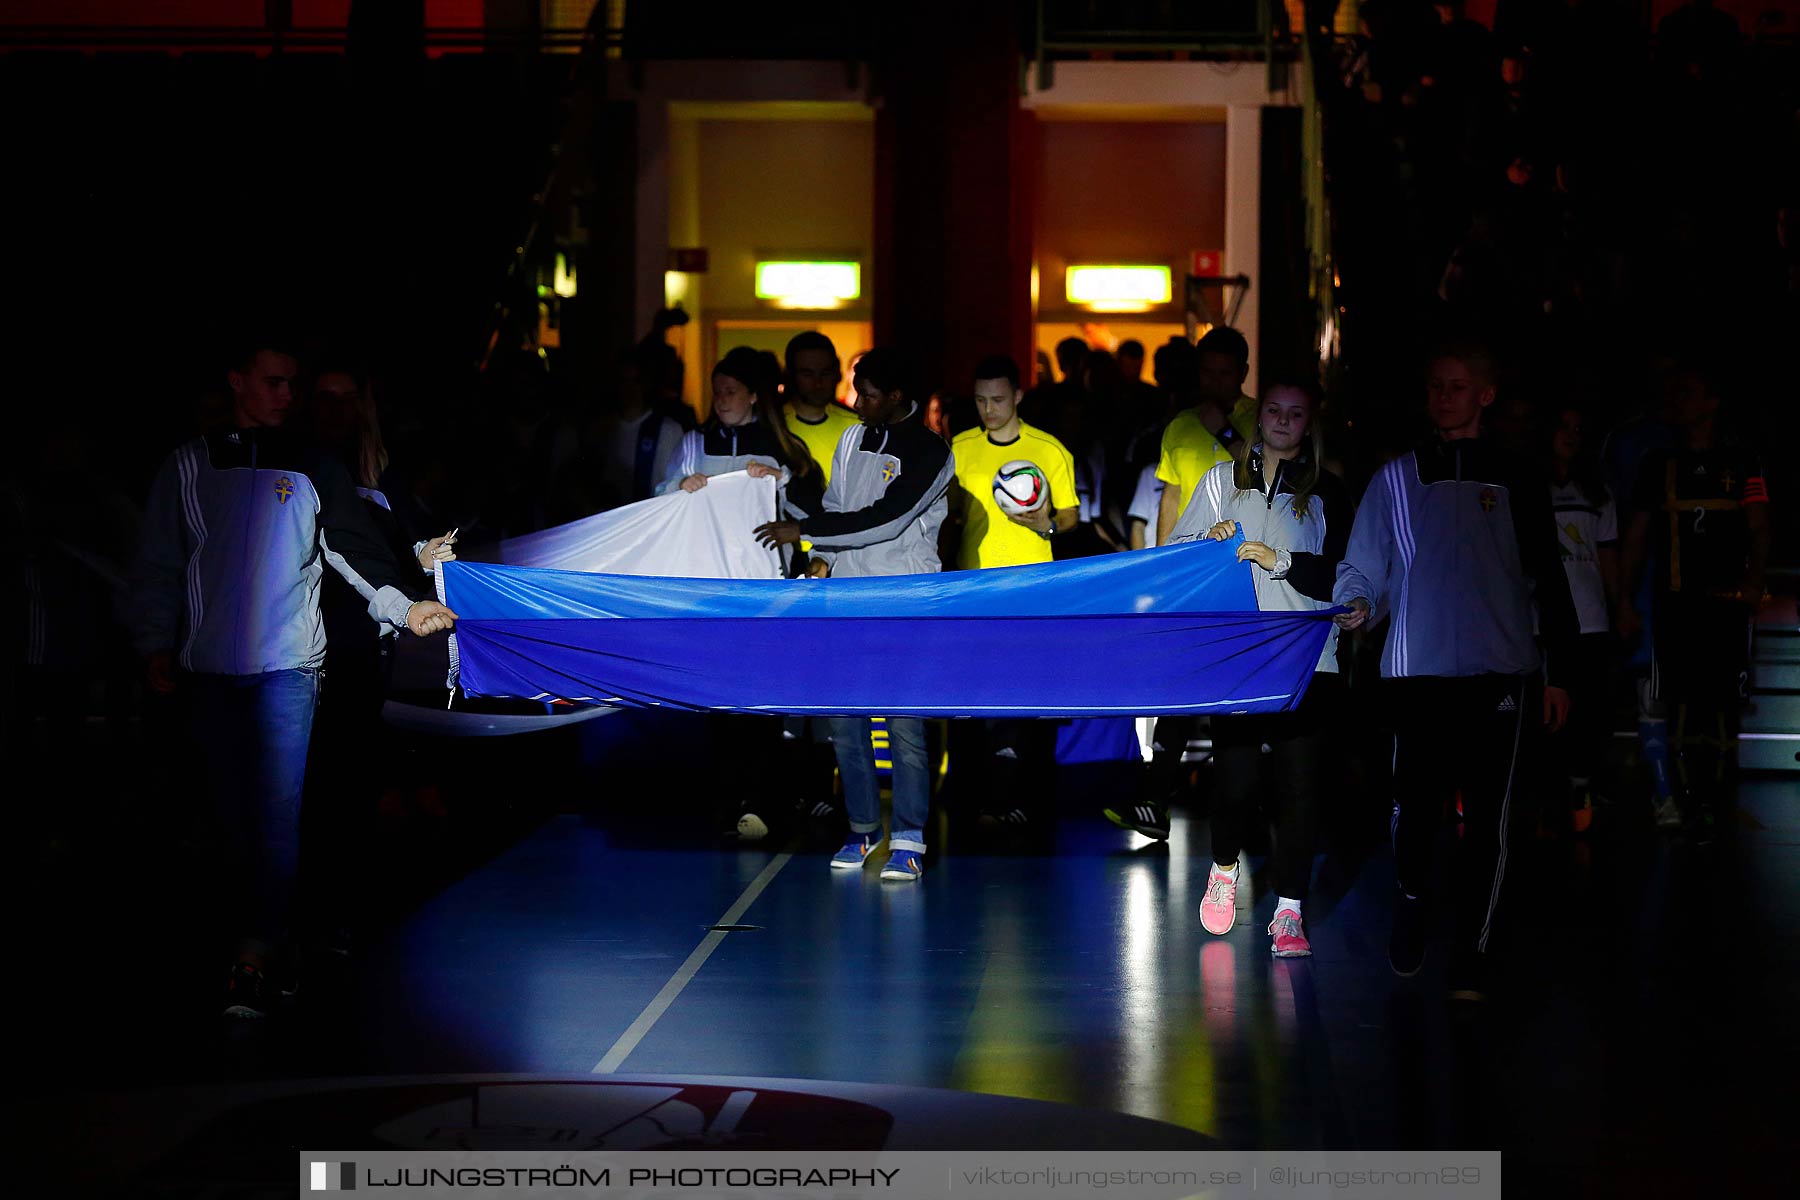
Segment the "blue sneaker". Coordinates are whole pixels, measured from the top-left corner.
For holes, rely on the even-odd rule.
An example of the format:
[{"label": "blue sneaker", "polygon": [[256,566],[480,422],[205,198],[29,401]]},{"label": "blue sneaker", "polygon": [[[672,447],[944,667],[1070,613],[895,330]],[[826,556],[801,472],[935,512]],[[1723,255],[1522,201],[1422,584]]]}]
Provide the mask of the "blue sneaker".
[{"label": "blue sneaker", "polygon": [[879,875],[882,880],[909,881],[918,879],[922,872],[922,857],[919,853],[908,850],[895,850]]},{"label": "blue sneaker", "polygon": [[846,843],[831,859],[829,864],[832,869],[861,869],[869,855],[873,853],[882,840],[881,831],[876,830],[863,833],[851,833]]}]

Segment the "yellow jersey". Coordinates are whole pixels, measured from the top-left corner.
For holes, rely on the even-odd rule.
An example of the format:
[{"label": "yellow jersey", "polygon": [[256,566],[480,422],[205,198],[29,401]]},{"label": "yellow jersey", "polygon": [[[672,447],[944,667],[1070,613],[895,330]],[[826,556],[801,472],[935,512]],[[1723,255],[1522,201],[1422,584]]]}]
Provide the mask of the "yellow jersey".
[{"label": "yellow jersey", "polygon": [[1169,423],[1163,435],[1156,478],[1166,485],[1179,487],[1179,511],[1184,511],[1193,492],[1207,472],[1216,464],[1232,461],[1230,453],[1202,423],[1192,407],[1178,413]]},{"label": "yellow jersey", "polygon": [[1036,532],[1010,520],[996,505],[992,496],[994,475],[1007,463],[1017,460],[1032,461],[1042,470],[1049,485],[1049,509],[1053,511],[1077,507],[1073,458],[1067,449],[1054,437],[1021,421],[1019,437],[1003,445],[994,443],[984,428],[968,429],[951,440],[961,498],[962,533],[957,565],[963,568],[983,568],[1049,562],[1053,559],[1051,542]]},{"label": "yellow jersey", "polygon": [[1228,417],[1229,422],[1237,434],[1248,444],[1256,444],[1260,413],[1260,404],[1256,398],[1241,392]]},{"label": "yellow jersey", "polygon": [[859,419],[852,411],[834,402],[827,406],[824,417],[817,422],[809,422],[799,417],[791,406],[784,406],[783,413],[787,429],[805,444],[814,461],[819,465],[825,482],[829,483],[831,470],[838,444],[845,430],[859,424]]}]

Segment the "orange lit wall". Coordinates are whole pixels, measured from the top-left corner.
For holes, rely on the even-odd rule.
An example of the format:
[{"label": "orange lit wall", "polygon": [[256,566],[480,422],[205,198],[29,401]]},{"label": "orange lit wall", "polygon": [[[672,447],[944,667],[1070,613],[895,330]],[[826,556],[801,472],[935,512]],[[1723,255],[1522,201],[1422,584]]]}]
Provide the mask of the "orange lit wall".
[{"label": "orange lit wall", "polygon": [[[683,397],[703,415],[708,409],[707,383],[711,364],[733,345],[746,344],[780,353],[789,337],[803,329],[819,329],[835,341],[847,372],[850,356],[869,346],[871,298],[877,282],[873,269],[873,192],[874,124],[860,107],[789,105],[782,119],[763,119],[766,106],[719,104],[672,112],[670,131],[670,245],[706,248],[709,258],[707,273],[690,277],[686,308],[695,319],[671,336],[688,364]],[[862,298],[842,310],[788,313],[755,297],[755,264],[760,258],[823,257],[852,259],[862,263]]]},{"label": "orange lit wall", "polygon": [[1179,323],[1181,286],[1194,249],[1224,249],[1226,125],[1212,122],[1047,120],[1039,123],[1040,151],[1036,192],[1038,207],[1036,261],[1039,272],[1038,321],[1060,323],[1098,320],[1119,322],[1120,315],[1094,315],[1066,304],[1063,272],[1070,263],[1161,263],[1172,267],[1175,302],[1134,319]]},{"label": "orange lit wall", "polygon": [[863,263],[862,298],[855,306],[866,311],[871,293],[872,183],[874,128],[872,121],[814,121],[704,120],[699,123],[698,153],[700,242],[710,253],[705,299],[709,310],[747,317],[767,309],[755,297],[754,267],[760,253],[779,256],[845,252]]}]

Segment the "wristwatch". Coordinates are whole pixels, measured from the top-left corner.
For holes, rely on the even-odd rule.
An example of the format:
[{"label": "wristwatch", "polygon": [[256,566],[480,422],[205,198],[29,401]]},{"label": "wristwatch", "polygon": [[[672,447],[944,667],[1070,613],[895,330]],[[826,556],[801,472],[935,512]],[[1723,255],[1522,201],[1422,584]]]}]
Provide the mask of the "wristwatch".
[{"label": "wristwatch", "polygon": [[1057,531],[1057,526],[1053,515],[1047,529],[1037,531],[1040,537],[1047,541],[1052,539],[1055,535]]}]

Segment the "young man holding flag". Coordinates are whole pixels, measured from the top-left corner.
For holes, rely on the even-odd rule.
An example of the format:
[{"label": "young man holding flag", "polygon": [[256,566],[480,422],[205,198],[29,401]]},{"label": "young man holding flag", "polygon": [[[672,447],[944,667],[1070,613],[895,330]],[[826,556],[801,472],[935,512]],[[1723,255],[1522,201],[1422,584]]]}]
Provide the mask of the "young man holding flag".
[{"label": "young man holding flag", "polygon": [[271,970],[293,971],[291,942],[305,769],[326,646],[320,607],[321,576],[329,566],[367,599],[370,618],[422,637],[452,628],[457,615],[430,597],[416,565],[399,563],[372,525],[349,475],[337,459],[288,428],[300,363],[277,340],[246,343],[228,373],[234,422],[178,447],[163,463],[148,498],[131,615],[134,646],[145,659],[150,689],[182,697],[193,725],[226,850],[225,920],[239,939],[226,979],[225,1016],[262,1017],[269,1011]]},{"label": "young man holding flag", "polygon": [[[854,377],[860,425],[847,430],[836,447],[822,512],[799,521],[772,521],[757,528],[758,541],[772,547],[808,540],[814,545],[810,576],[863,577],[937,572],[941,569],[936,542],[948,509],[947,492],[955,472],[949,446],[925,425],[921,391],[909,359],[899,350],[877,347],[858,361]],[[922,719],[888,718],[894,766],[894,809],[889,860],[880,875],[885,880],[911,881],[921,874],[931,786]],[[879,796],[868,717],[832,718],[831,727],[850,820],[850,839],[831,861],[832,868],[859,869],[882,841]]]}]

